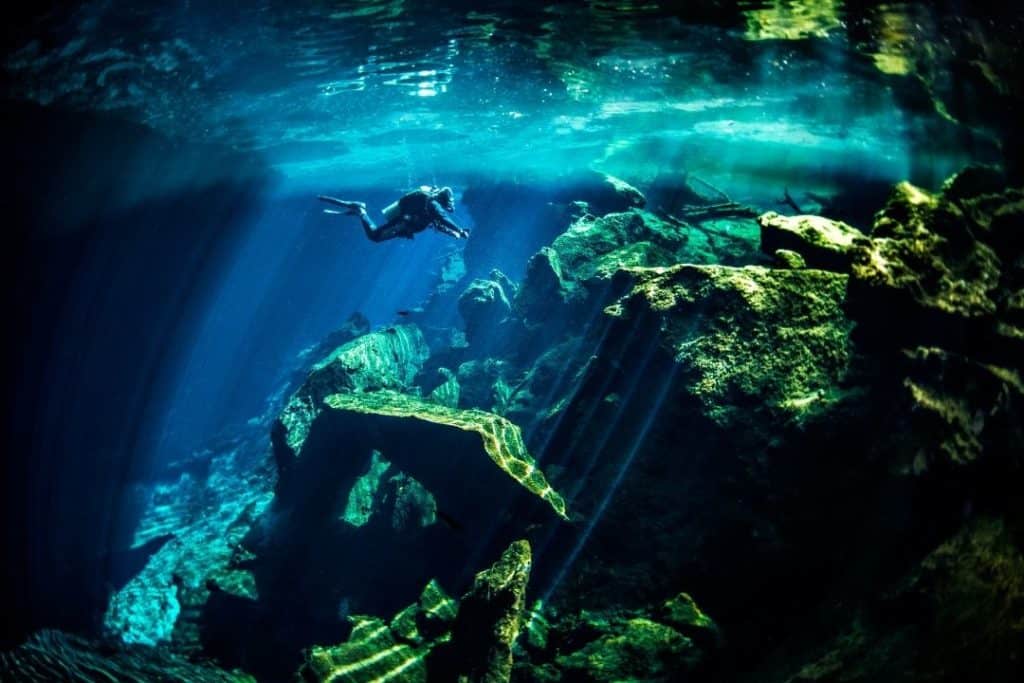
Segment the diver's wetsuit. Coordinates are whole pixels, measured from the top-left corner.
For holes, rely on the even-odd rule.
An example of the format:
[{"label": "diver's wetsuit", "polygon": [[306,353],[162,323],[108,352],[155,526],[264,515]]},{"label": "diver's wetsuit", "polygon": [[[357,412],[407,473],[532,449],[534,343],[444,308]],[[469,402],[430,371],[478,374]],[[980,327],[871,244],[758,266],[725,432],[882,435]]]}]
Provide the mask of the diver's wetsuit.
[{"label": "diver's wetsuit", "polygon": [[412,239],[415,234],[432,227],[440,232],[459,238],[465,238],[469,234],[453,222],[444,214],[445,210],[434,193],[422,190],[416,190],[406,194],[399,200],[396,215],[381,226],[376,226],[366,211],[363,203],[343,200],[321,195],[318,199],[347,209],[352,213],[358,213],[366,235],[371,241],[380,242],[400,237]]}]

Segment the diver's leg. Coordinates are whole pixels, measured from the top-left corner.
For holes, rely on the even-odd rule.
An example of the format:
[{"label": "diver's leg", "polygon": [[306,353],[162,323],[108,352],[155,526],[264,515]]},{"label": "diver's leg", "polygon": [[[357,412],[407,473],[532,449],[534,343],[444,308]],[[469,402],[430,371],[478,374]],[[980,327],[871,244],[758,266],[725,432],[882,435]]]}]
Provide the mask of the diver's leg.
[{"label": "diver's leg", "polygon": [[390,220],[377,228],[364,210],[360,215],[367,237],[374,242],[380,242],[390,240],[398,236],[402,232],[403,222],[402,216],[392,220]]},{"label": "diver's leg", "polygon": [[376,226],[364,208],[361,208],[358,214],[367,238],[375,242],[379,242],[387,239],[384,229],[388,224],[379,228]]},{"label": "diver's leg", "polygon": [[327,203],[345,208],[351,216],[358,212],[363,211],[364,213],[366,205],[362,202],[341,200],[330,196],[318,195],[318,199]]}]

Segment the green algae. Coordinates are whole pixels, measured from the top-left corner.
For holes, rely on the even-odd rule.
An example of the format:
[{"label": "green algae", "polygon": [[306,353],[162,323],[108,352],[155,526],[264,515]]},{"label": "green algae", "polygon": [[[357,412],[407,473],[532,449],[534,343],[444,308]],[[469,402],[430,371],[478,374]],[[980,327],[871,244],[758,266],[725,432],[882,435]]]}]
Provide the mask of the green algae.
[{"label": "green algae", "polygon": [[556,657],[557,664],[567,672],[585,676],[587,680],[605,682],[632,680],[662,680],[666,677],[680,671],[693,668],[700,661],[700,652],[691,640],[669,626],[640,617],[628,620],[614,632],[603,635],[577,651]]},{"label": "green algae", "polygon": [[476,681],[483,683],[507,683],[510,678],[513,662],[512,648],[521,631],[525,606],[525,595],[532,565],[532,553],[528,541],[520,540],[510,544],[495,564],[475,576],[473,584],[461,600],[458,614],[453,625],[451,643],[447,646],[448,664],[456,671],[459,680]]},{"label": "green algae", "polygon": [[485,683],[508,683],[512,667],[512,647],[520,632],[531,559],[531,548],[524,539],[511,544],[494,565],[476,575],[473,585],[459,602],[448,596],[435,580],[428,582],[417,601],[400,610],[389,620],[372,616],[354,615],[349,618],[353,626],[347,641],[338,645],[312,647],[298,673],[300,680],[328,683],[378,683],[382,681],[401,683],[425,683],[429,680],[470,680]]},{"label": "green algae", "polygon": [[862,232],[845,223],[814,215],[784,216],[770,211],[757,219],[761,232],[761,249],[768,254],[775,254],[780,250],[787,250],[798,253],[808,267],[845,272],[849,270],[854,244],[867,238]]},{"label": "green algae", "polygon": [[379,451],[373,451],[368,470],[357,479],[350,490],[341,519],[351,525],[357,527],[365,525],[373,514],[374,504],[383,476],[390,466],[389,462],[383,459]]},{"label": "green algae", "polygon": [[334,394],[326,397],[324,403],[333,410],[364,414],[414,419],[479,434],[484,452],[495,464],[523,487],[549,504],[560,517],[567,519],[567,508],[563,497],[550,486],[526,448],[519,427],[503,417],[477,409],[461,410],[426,401],[418,397],[385,390],[363,394]]},{"label": "green algae", "polygon": [[424,588],[418,600],[400,611],[389,621],[374,616],[354,615],[348,619],[354,625],[347,641],[338,645],[312,647],[299,674],[302,680],[338,683],[370,683],[376,681],[393,681],[397,683],[424,683],[427,679],[426,659],[432,649],[450,638],[448,632],[457,614],[457,602],[446,593],[436,581],[431,580]]},{"label": "green algae", "polygon": [[846,372],[850,361],[849,333],[852,325],[842,310],[847,275],[819,270],[783,270],[752,266],[742,267],[681,265],[665,269],[631,269],[627,273],[636,280],[631,292],[607,309],[611,316],[631,318],[646,312],[657,316],[661,342],[692,378],[686,383],[686,390],[704,403],[709,417],[724,424],[736,410],[747,410],[750,399],[794,420],[825,409],[834,401],[833,390]]},{"label": "green algae", "polygon": [[338,348],[314,366],[302,387],[295,393],[279,416],[278,423],[284,432],[284,445],[296,456],[300,453],[302,445],[308,436],[310,426],[320,413],[323,397],[341,391],[361,392],[382,389],[402,390],[410,386],[430,353],[421,331],[414,325],[399,325],[362,336]]}]

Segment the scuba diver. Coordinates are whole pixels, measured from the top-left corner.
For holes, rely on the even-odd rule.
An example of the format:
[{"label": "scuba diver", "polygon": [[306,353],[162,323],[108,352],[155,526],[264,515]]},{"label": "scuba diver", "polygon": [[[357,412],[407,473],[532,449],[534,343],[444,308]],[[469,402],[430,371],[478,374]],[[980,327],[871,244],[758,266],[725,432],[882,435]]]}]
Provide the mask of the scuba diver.
[{"label": "scuba diver", "polygon": [[[444,212],[454,212],[454,192],[448,187],[428,189],[419,189],[409,192],[387,207],[382,212],[387,221],[378,228],[367,213],[365,202],[339,200],[330,196],[318,195],[319,200],[344,208],[346,215],[358,215],[367,238],[376,243],[400,237],[412,239],[414,235],[431,227],[440,232],[461,239],[468,238],[469,233],[450,220]],[[341,213],[336,211],[325,209],[329,213]]]}]

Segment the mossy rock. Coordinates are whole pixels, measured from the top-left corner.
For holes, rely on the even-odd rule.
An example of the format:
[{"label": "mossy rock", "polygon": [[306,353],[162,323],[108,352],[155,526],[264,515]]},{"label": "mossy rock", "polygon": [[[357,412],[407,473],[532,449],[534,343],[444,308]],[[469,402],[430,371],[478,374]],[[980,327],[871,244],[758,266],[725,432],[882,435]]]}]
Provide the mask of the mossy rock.
[{"label": "mossy rock", "polygon": [[365,335],[339,347],[313,367],[304,383],[291,398],[279,417],[274,431],[277,443],[275,451],[280,465],[285,465],[300,452],[309,432],[309,427],[319,414],[325,397],[343,391],[360,392],[387,389],[403,390],[409,388],[429,355],[427,344],[419,328],[414,325],[399,325]]},{"label": "mossy rock", "polygon": [[452,627],[452,635],[443,665],[460,680],[488,683],[507,683],[511,676],[513,661],[512,648],[520,633],[523,623],[526,590],[532,563],[531,547],[524,539],[510,545],[495,564],[476,575],[472,586],[461,599],[458,613]]},{"label": "mossy rock", "polygon": [[761,230],[761,250],[767,254],[775,254],[779,249],[798,253],[809,267],[848,273],[851,262],[853,246],[867,238],[862,232],[845,223],[814,215],[784,216],[770,212],[760,216],[757,220]]},{"label": "mossy rock", "polygon": [[430,581],[423,590],[418,600],[400,611],[389,621],[373,616],[355,615],[348,617],[353,626],[347,642],[332,646],[315,646],[310,650],[298,675],[299,679],[312,682],[361,683],[384,680],[400,683],[425,683],[427,676],[426,658],[434,647],[448,639],[448,633],[457,611],[457,602],[445,593],[437,581]]},{"label": "mossy rock", "polygon": [[[547,503],[559,517],[567,518],[566,504],[562,496],[551,487],[527,450],[518,427],[501,416],[479,410],[460,410],[389,390],[362,394],[335,394],[325,398],[324,405],[334,413],[369,416],[385,419],[373,432],[380,437],[378,443],[402,441],[403,425],[416,424],[415,432],[424,443],[443,443],[446,436],[455,433],[476,434],[477,440],[476,452],[488,458],[504,473],[523,488]],[[403,463],[401,467],[423,481],[432,492],[438,489],[429,481],[437,478],[446,479],[449,475],[433,473],[430,463],[420,463],[415,472]],[[397,452],[409,451],[408,445],[389,448],[383,444],[379,449],[387,455]],[[456,439],[468,453],[473,453],[472,439]]]},{"label": "mossy rock", "polygon": [[848,369],[851,351],[848,336],[852,325],[842,310],[847,275],[821,270],[780,270],[756,266],[738,267],[681,265],[666,269],[632,269],[626,273],[634,282],[631,292],[607,309],[610,315],[627,320],[653,315],[662,344],[688,376],[684,389],[703,403],[707,416],[726,427],[734,415],[758,404],[783,419],[796,420],[825,411],[838,399],[838,386]]},{"label": "mossy rock", "polygon": [[470,680],[485,683],[507,683],[512,669],[512,646],[519,634],[531,561],[531,548],[524,539],[510,545],[495,564],[478,574],[471,589],[458,602],[448,596],[436,581],[429,581],[416,602],[398,611],[390,621],[370,616],[351,616],[353,628],[347,641],[338,645],[312,647],[298,673],[298,679],[312,682],[353,683],[372,683],[386,680],[401,683],[425,683],[429,680]]},{"label": "mossy rock", "polygon": [[[646,266],[665,265],[665,260],[686,244],[687,237],[684,230],[642,210],[611,214],[595,219],[586,217],[576,221],[552,243],[551,248],[558,256],[562,276],[577,282],[583,281],[613,272],[615,260],[623,266]],[[611,256],[618,251],[620,256]]]},{"label": "mossy rock", "polygon": [[991,190],[990,181],[966,176],[946,182],[946,195],[930,193],[905,182],[896,185],[886,206],[877,214],[870,239],[857,242],[853,247],[848,309],[859,324],[859,335],[872,346],[892,349],[920,346],[933,346],[972,355],[982,361],[1020,367],[1019,358],[1024,357],[1024,334],[1012,320],[1012,293],[1022,285],[1016,279],[1014,264],[1020,261],[1024,247],[1024,192],[1016,190],[973,196],[978,189]]},{"label": "mossy rock", "polygon": [[701,653],[691,640],[669,626],[640,617],[628,620],[617,632],[605,634],[572,654],[557,656],[556,662],[572,679],[598,682],[631,681],[660,681],[677,680],[682,673],[696,666],[701,658]]}]

